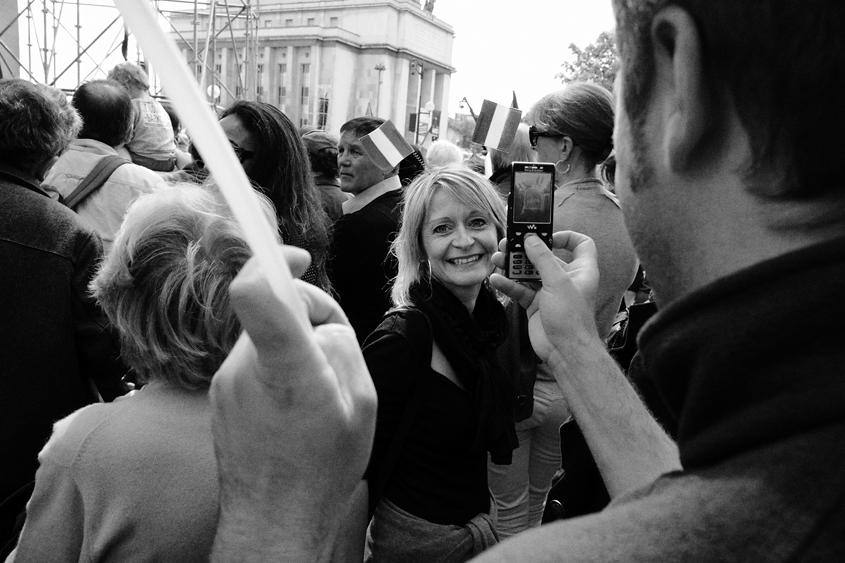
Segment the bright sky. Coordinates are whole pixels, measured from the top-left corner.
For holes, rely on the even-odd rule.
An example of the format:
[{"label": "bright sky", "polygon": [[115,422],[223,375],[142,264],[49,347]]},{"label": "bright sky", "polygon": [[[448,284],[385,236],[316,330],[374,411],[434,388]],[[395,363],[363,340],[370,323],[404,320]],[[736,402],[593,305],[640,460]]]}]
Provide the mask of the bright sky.
[{"label": "bright sky", "polygon": [[450,91],[450,114],[460,111],[457,103],[465,96],[477,112],[484,99],[509,105],[515,89],[520,109],[525,111],[542,96],[563,86],[554,78],[562,62],[570,57],[569,44],[574,43],[581,48],[593,42],[602,31],[614,29],[615,23],[610,0],[520,0],[512,3],[501,0],[437,0],[434,6],[434,15],[454,27],[453,65],[457,70],[452,76]]}]

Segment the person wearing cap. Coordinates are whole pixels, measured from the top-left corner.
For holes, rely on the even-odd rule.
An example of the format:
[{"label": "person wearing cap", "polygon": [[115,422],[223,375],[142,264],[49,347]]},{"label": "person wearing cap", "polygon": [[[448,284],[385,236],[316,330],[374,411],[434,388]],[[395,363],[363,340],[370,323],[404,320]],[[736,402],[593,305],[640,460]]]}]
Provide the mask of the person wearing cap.
[{"label": "person wearing cap", "polygon": [[326,132],[317,130],[310,130],[302,134],[302,139],[307,151],[315,184],[320,193],[325,211],[334,223],[343,215],[342,204],[352,196],[343,192],[340,187],[338,161],[338,152],[337,148],[339,140],[336,136]]},{"label": "person wearing cap", "polygon": [[338,149],[338,160],[340,189],[353,196],[342,204],[343,216],[335,223],[329,269],[332,282],[340,303],[361,343],[379,324],[383,315],[390,307],[390,286],[397,273],[396,261],[390,253],[390,245],[397,231],[400,217],[399,205],[402,199],[402,185],[398,175],[399,165],[387,171],[381,169],[369,156],[359,140],[377,129],[386,121],[375,117],[357,117],[343,124]]}]

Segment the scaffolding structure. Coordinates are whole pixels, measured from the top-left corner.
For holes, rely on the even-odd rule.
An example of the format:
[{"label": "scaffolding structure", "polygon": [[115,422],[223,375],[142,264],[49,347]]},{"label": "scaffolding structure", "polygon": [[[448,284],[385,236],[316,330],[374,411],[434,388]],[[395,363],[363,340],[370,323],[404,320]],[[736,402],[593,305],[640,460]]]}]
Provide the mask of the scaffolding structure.
[{"label": "scaffolding structure", "polygon": [[[118,10],[107,0],[18,0],[18,12],[0,31],[0,68],[4,76],[17,66],[21,78],[58,87],[70,92],[86,81],[105,77],[112,66],[125,59],[145,65],[143,54],[124,25]],[[214,55],[220,47],[230,45],[244,71],[238,74],[239,98],[254,100],[256,96],[255,62],[259,47],[259,24],[260,0],[137,0],[151,2],[163,25],[176,36],[180,48],[185,48],[190,55],[188,62],[202,90],[213,104],[221,89],[232,95],[220,80],[215,69]],[[192,31],[186,34],[178,30],[170,21],[173,16],[191,17]],[[10,44],[5,37],[17,25],[20,49]],[[154,94],[161,94],[160,85],[152,68],[147,68]],[[208,32],[198,33],[201,17],[208,21]],[[245,25],[233,25],[240,19]],[[236,26],[241,37],[236,37]]]}]

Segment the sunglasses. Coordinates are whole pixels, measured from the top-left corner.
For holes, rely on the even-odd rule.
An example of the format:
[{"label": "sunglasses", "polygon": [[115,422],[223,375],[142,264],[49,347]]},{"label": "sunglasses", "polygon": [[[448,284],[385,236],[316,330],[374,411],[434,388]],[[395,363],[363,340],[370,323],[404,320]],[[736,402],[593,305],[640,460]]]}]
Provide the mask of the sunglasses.
[{"label": "sunglasses", "polygon": [[[529,128],[529,141],[532,148],[536,148],[539,137],[563,137],[570,136],[565,134],[557,132],[549,131],[539,131],[535,126],[531,125]],[[576,144],[573,139],[573,145],[577,145]]]},{"label": "sunglasses", "polygon": [[238,159],[240,163],[243,163],[244,161],[254,157],[255,153],[252,151],[247,150],[241,147],[233,141],[229,140],[230,144]]}]

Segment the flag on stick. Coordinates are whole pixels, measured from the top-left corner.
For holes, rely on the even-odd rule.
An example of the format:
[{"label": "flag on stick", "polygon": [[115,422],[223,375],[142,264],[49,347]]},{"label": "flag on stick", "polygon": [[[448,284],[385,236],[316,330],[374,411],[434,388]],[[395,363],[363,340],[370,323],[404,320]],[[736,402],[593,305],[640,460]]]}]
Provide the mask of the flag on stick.
[{"label": "flag on stick", "polygon": [[515,136],[522,114],[520,110],[486,100],[485,99],[473,134],[472,141],[485,146],[505,152],[509,150]]},{"label": "flag on stick", "polygon": [[381,170],[387,171],[393,168],[407,156],[413,152],[412,147],[408,144],[392,122],[387,120],[379,128],[359,140],[368,155]]}]

